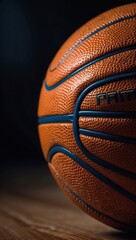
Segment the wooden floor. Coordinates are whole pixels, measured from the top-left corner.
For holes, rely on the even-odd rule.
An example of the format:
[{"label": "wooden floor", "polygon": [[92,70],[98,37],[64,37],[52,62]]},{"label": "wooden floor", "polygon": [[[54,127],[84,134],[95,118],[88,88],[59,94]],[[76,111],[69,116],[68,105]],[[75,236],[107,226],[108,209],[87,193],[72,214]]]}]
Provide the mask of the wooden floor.
[{"label": "wooden floor", "polygon": [[136,236],[126,235],[98,222],[83,212],[75,206],[71,202],[58,187],[49,172],[44,167],[40,168],[37,167],[33,168],[28,168],[27,170],[23,168],[14,170],[10,168],[6,170],[6,173],[1,173],[0,211],[0,240],[61,240],[63,239],[72,240],[132,240],[136,239]]}]

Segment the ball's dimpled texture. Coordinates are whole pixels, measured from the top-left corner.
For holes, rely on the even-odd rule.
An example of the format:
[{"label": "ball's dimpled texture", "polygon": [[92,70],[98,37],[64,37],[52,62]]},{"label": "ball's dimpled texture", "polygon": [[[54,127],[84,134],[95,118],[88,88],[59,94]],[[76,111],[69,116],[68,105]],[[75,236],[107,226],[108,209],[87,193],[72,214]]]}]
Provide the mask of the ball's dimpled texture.
[{"label": "ball's dimpled texture", "polygon": [[44,156],[54,177],[59,185],[75,204],[87,213],[102,222],[112,227],[126,231],[133,231],[136,227],[136,4],[132,3],[114,8],[100,15],[89,21],[72,34],[62,46],[55,56],[48,69],[44,79],[39,100],[38,113],[38,128],[41,145]]}]

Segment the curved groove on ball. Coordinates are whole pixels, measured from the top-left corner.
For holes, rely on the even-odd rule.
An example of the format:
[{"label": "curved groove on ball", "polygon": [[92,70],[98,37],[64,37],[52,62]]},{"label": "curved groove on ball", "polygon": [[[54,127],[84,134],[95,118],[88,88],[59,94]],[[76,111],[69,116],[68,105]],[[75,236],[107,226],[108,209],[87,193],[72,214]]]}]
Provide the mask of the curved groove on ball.
[{"label": "curved groove on ball", "polygon": [[115,183],[111,180],[102,174],[94,168],[85,162],[81,160],[78,156],[72,153],[72,152],[65,148],[61,146],[55,146],[50,149],[48,155],[48,162],[51,162],[54,155],[55,154],[59,152],[64,154],[68,156],[72,159],[79,165],[83,168],[87,170],[89,172],[94,176],[106,184],[113,188],[113,189],[129,199],[130,200],[134,202],[136,202],[136,195],[133,194],[129,192],[117,184]]},{"label": "curved groove on ball", "polygon": [[59,179],[66,190],[73,196],[74,196],[74,199],[75,197],[78,201],[79,202],[93,212],[93,213],[98,215],[111,221],[112,221],[117,224],[123,225],[124,228],[124,226],[126,227],[133,231],[134,228],[135,230],[135,226],[129,225],[125,223],[121,222],[106,214],[101,212],[89,204],[85,201],[79,196],[70,188],[67,185],[60,177],[56,170],[54,169],[55,174],[58,179]]},{"label": "curved groove on ball", "polygon": [[79,118],[80,116],[84,117],[88,117],[103,118],[130,118],[135,119],[136,117],[136,112],[132,111],[133,112],[127,111],[129,112],[119,112],[101,111],[97,110],[99,111],[84,110],[80,110],[82,111],[79,111]]},{"label": "curved groove on ball", "polygon": [[71,54],[73,50],[85,41],[96,34],[105,29],[111,26],[124,21],[131,19],[136,18],[136,17],[135,13],[134,15],[130,15],[128,16],[122,17],[114,21],[108,23],[103,26],[100,27],[94,31],[90,33],[82,39],[71,48],[64,56],[54,68],[51,68],[50,66],[50,72],[52,72],[56,69],[57,69],[58,66],[62,64],[67,57]]},{"label": "curved groove on ball", "polygon": [[102,56],[95,59],[85,64],[78,69],[71,73],[69,75],[62,79],[58,82],[55,84],[51,86],[48,86],[46,82],[46,78],[45,81],[45,86],[46,90],[48,90],[49,91],[54,89],[62,84],[72,77],[79,73],[79,72],[92,65],[97,63],[98,62],[110,57],[123,52],[132,50],[136,49],[136,46],[134,46],[136,45],[127,47],[114,51],[113,51],[103,55]]},{"label": "curved groove on ball", "polygon": [[73,114],[65,114],[63,115],[59,114],[61,115],[57,115],[43,116],[38,118],[38,124],[42,124],[55,123],[72,123],[73,121]]},{"label": "curved groove on ball", "polygon": [[136,138],[127,137],[119,135],[112,134],[100,132],[86,129],[79,128],[79,134],[81,134],[85,136],[90,136],[96,138],[104,139],[108,140],[113,141],[121,142],[129,144],[136,144]]}]

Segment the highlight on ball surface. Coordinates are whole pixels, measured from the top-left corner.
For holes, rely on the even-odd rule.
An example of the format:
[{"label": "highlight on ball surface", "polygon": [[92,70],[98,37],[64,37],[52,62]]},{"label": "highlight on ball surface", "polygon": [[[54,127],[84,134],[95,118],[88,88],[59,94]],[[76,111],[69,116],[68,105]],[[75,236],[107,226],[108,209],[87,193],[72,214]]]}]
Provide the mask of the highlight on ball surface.
[{"label": "highlight on ball surface", "polygon": [[75,31],[65,42],[56,54],[49,66],[44,79],[39,99],[38,112],[38,128],[40,141],[43,153],[52,174],[60,187],[69,198],[80,208],[88,214],[98,220],[114,228],[124,231],[135,231],[136,225],[136,3],[126,4],[107,11],[92,19]]}]

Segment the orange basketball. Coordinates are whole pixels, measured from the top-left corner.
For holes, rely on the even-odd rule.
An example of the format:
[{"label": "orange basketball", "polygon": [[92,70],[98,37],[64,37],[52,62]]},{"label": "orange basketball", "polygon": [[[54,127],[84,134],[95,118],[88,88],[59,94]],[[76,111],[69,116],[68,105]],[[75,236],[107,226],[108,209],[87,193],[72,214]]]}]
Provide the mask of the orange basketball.
[{"label": "orange basketball", "polygon": [[134,231],[136,227],[136,4],[132,3],[126,5],[120,6],[103,13],[86,23],[67,39],[55,56],[48,69],[42,87],[39,100],[38,113],[38,128],[41,145],[44,156],[47,161],[52,174],[61,188],[77,206],[96,219],[112,227],[125,231]]}]

